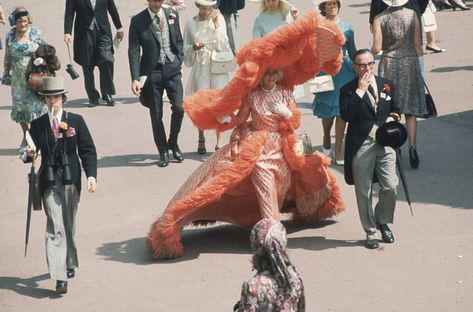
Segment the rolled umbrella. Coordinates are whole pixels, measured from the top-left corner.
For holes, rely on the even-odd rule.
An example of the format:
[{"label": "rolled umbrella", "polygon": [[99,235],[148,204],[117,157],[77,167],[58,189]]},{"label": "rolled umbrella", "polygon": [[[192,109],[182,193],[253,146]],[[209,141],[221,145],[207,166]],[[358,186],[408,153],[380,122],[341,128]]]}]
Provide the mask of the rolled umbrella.
[{"label": "rolled umbrella", "polygon": [[405,193],[406,199],[410,208],[411,214],[414,217],[409,193],[408,186],[405,176],[403,167],[401,163],[401,160],[400,149],[396,149],[396,163],[398,170],[400,179]]},{"label": "rolled umbrella", "polygon": [[30,171],[28,175],[29,188],[28,193],[27,214],[26,225],[25,242],[25,246],[24,257],[26,257],[29,237],[30,225],[31,219],[31,215],[33,203],[34,194],[35,176],[35,157],[33,157],[32,165]]}]

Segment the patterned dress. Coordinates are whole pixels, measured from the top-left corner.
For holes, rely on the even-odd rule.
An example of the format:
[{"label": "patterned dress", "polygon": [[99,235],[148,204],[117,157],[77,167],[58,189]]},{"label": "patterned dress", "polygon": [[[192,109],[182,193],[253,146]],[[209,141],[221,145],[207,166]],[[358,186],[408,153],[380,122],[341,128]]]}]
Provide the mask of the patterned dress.
[{"label": "patterned dress", "polygon": [[414,47],[415,25],[417,18],[415,11],[404,7],[396,8],[390,7],[379,15],[382,33],[382,47],[383,53],[379,65],[379,76],[391,80],[396,88],[395,101],[400,106],[402,114],[417,116],[421,116],[428,113],[425,100],[424,81],[421,72],[421,66]]},{"label": "patterned dress", "polygon": [[251,113],[253,129],[257,131],[267,131],[267,138],[261,154],[251,174],[251,179],[255,188],[262,218],[273,218],[279,221],[279,211],[283,203],[285,195],[291,183],[291,172],[284,157],[282,149],[282,137],[278,130],[279,119],[283,118],[271,112],[269,108],[270,103],[280,102],[289,105],[294,105],[294,100],[291,92],[276,87],[272,90],[267,91],[260,88],[249,94],[248,101],[244,102],[242,107],[242,111],[249,110]]},{"label": "patterned dress", "polygon": [[16,41],[16,27],[12,28],[7,34],[6,39],[6,45],[4,63],[4,74],[2,80],[4,84],[10,84],[11,88],[12,102],[12,109],[11,116],[12,120],[18,123],[22,122],[29,123],[43,114],[48,110],[39,97],[35,92],[28,89],[28,83],[26,75],[28,65],[30,58],[34,53],[40,44],[45,43],[41,31],[31,25],[29,29],[28,40],[24,43],[20,43]]},{"label": "patterned dress", "polygon": [[[343,60],[341,68],[338,74],[334,76],[332,76],[334,85],[334,89],[333,91],[317,93],[313,101],[313,114],[319,118],[331,118],[340,116],[339,100],[340,90],[344,85],[354,79],[356,75],[352,67],[353,66],[352,59],[356,51],[355,41],[353,28],[351,24],[345,21],[339,19],[337,23],[338,28],[342,31],[345,37],[346,41],[342,48]],[[326,75],[326,73],[322,72],[318,76]]]}]

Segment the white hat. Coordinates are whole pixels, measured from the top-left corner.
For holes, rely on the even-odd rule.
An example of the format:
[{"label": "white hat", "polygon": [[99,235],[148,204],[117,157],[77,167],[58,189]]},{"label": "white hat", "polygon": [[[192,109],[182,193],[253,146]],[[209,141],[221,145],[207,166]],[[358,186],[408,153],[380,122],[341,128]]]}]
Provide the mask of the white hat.
[{"label": "white hat", "polygon": [[216,0],[212,1],[213,0],[195,0],[195,3],[199,4],[203,6],[208,6],[206,7],[214,6],[217,2]]},{"label": "white hat", "polygon": [[42,80],[43,84],[42,91],[38,92],[39,95],[47,96],[48,95],[58,95],[67,93],[68,92],[64,90],[64,81],[62,77],[47,77]]},{"label": "white hat", "polygon": [[386,5],[394,7],[398,7],[402,6],[408,2],[410,0],[382,0]]}]

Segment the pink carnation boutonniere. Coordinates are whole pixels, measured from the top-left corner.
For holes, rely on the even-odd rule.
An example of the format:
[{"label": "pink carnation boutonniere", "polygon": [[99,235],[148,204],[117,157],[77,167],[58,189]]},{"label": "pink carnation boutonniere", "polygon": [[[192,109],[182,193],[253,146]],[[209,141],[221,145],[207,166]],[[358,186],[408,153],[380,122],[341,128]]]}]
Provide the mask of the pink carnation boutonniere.
[{"label": "pink carnation boutonniere", "polygon": [[75,128],[71,127],[70,128],[66,122],[61,122],[59,126],[61,132],[64,133],[65,133],[66,137],[71,137],[75,135],[76,133]]}]

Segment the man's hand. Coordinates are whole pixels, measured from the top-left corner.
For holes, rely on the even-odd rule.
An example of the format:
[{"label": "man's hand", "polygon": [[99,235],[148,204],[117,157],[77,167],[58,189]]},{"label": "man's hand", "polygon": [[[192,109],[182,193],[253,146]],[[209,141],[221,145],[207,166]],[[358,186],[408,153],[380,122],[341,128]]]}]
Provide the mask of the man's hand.
[{"label": "man's hand", "polygon": [[72,36],[69,34],[65,34],[64,39],[65,44],[68,45],[72,43]]},{"label": "man's hand", "polygon": [[358,89],[359,89],[363,91],[367,91],[372,79],[373,75],[374,74],[366,72],[363,76],[359,77],[358,84]]},{"label": "man's hand", "polygon": [[88,177],[87,184],[88,191],[92,193],[95,192],[97,183],[96,184],[96,180],[95,177]]},{"label": "man's hand", "polygon": [[133,80],[132,82],[131,89],[132,93],[137,96],[140,96],[141,90],[140,84],[138,80]]},{"label": "man's hand", "polygon": [[124,37],[124,32],[122,31],[118,31],[116,34],[116,38],[120,41],[122,41],[122,40]]},{"label": "man's hand", "polygon": [[194,51],[195,50],[199,50],[202,49],[205,45],[206,44],[196,41],[193,46]]}]

